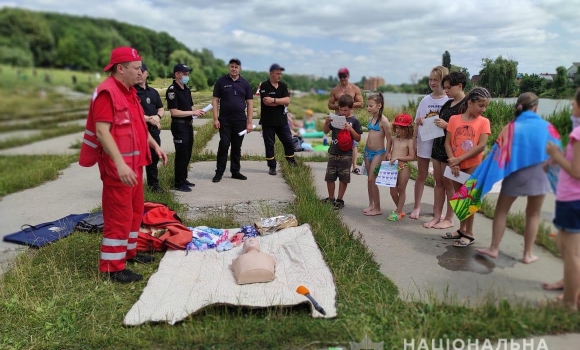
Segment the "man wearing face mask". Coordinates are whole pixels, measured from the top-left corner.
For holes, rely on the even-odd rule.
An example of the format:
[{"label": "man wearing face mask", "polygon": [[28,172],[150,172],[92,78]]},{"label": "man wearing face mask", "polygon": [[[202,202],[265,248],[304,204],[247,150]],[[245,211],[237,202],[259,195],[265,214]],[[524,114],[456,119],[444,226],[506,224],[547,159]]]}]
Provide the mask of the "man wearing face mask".
[{"label": "man wearing face mask", "polygon": [[[160,121],[164,114],[163,104],[160,96],[158,92],[147,84],[148,72],[146,64],[142,62],[141,67],[142,75],[138,79],[138,83],[133,86],[137,91],[137,95],[141,101],[141,105],[144,111],[144,118],[147,124],[148,130],[151,135],[158,145],[161,145],[160,132],[161,128]],[[147,182],[150,189],[154,192],[161,192],[163,191],[159,183],[158,174],[158,164],[159,158],[151,147],[152,163],[146,166]]]},{"label": "man wearing face mask", "polygon": [[194,135],[192,125],[192,120],[205,114],[201,109],[193,110],[193,101],[190,90],[188,86],[190,69],[184,64],[175,64],[173,71],[174,82],[167,89],[166,94],[167,106],[170,112],[172,120],[171,125],[171,131],[173,136],[175,149],[174,174],[174,189],[183,192],[191,192],[191,187],[196,185],[187,180],[188,169],[188,165],[191,158],[194,140]]}]

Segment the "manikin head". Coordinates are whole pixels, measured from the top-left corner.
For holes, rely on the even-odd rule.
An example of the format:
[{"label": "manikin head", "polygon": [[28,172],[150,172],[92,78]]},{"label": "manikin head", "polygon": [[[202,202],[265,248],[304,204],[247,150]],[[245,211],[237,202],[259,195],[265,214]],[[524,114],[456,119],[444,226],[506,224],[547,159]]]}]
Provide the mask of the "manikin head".
[{"label": "manikin head", "polygon": [[256,237],[253,237],[246,239],[243,246],[243,252],[244,254],[250,252],[260,252],[260,246],[259,241]]}]

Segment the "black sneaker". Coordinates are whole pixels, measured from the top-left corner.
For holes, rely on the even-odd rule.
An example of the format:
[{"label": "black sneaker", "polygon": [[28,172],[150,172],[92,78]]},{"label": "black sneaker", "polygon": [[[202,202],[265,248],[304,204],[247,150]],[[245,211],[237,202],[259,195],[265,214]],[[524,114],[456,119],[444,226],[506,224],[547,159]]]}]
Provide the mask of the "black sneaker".
[{"label": "black sneaker", "polygon": [[190,182],[191,181],[185,180],[184,184],[187,186],[191,187],[195,187],[195,184]]},{"label": "black sneaker", "polygon": [[127,260],[126,262],[128,263],[132,263],[149,264],[153,263],[155,259],[153,256],[144,254],[137,253],[137,255],[133,258]]},{"label": "black sneaker", "polygon": [[269,175],[277,175],[277,172],[275,167],[270,167],[269,170]]},{"label": "black sneaker", "polygon": [[238,172],[236,173],[232,173],[232,176],[230,176],[234,179],[245,180],[247,180],[247,177],[242,174]]},{"label": "black sneaker", "polygon": [[328,197],[323,199],[322,198],[321,202],[326,204],[330,204],[334,205],[335,201],[335,199],[333,198]]},{"label": "black sneaker", "polygon": [[125,283],[135,282],[143,279],[142,275],[133,272],[127,269],[124,269],[124,270],[116,272],[109,272],[109,277],[112,281],[116,282]]},{"label": "black sneaker", "polygon": [[336,199],[334,202],[333,210],[339,210],[343,208],[344,208],[345,204],[343,200],[339,199]]},{"label": "black sneaker", "polygon": [[163,190],[160,186],[159,184],[156,184],[151,186],[150,185],[150,189],[152,192],[159,193],[163,192]]},{"label": "black sneaker", "polygon": [[221,181],[222,177],[222,175],[217,174],[213,177],[212,182],[217,183]]},{"label": "black sneaker", "polygon": [[175,187],[174,186],[174,190],[182,192],[190,192],[192,191],[190,187],[185,184],[183,184],[183,185]]}]

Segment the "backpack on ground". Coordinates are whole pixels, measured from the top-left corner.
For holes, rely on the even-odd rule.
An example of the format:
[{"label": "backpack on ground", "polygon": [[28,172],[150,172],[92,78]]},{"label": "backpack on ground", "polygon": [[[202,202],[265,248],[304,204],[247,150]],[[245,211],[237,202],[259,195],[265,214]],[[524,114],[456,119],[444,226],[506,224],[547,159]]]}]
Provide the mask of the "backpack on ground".
[{"label": "backpack on ground", "polygon": [[300,152],[305,150],[302,147],[302,140],[301,138],[296,136],[292,136],[292,141],[294,152]]},{"label": "backpack on ground", "polygon": [[346,130],[347,129],[343,129],[338,132],[337,137],[337,144],[340,150],[344,152],[351,150],[353,146],[353,140],[350,131]]},{"label": "backpack on ground", "polygon": [[103,232],[104,224],[103,214],[101,210],[100,212],[92,213],[79,222],[76,227],[76,230],[82,232],[94,233],[98,233]]}]

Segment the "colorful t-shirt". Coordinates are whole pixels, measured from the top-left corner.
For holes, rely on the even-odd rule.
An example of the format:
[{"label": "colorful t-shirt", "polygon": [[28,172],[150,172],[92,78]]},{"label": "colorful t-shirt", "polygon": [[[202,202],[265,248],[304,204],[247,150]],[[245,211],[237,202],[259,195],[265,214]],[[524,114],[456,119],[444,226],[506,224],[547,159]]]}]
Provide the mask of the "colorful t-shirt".
[{"label": "colorful t-shirt", "polygon": [[[427,119],[428,118],[439,117],[439,113],[441,108],[449,98],[446,96],[436,99],[435,99],[430,95],[426,95],[420,102],[416,113],[415,120],[415,124],[419,118]],[[418,129],[417,136],[417,148],[418,146],[417,155],[418,157],[430,159],[431,155],[433,143],[433,139],[425,141],[421,140],[420,131]],[[419,129],[422,127],[418,126]]]},{"label": "colorful t-shirt", "polygon": [[[480,136],[483,134],[491,135],[490,124],[488,119],[482,116],[479,116],[473,120],[469,121],[464,121],[461,114],[451,117],[447,126],[447,130],[450,134],[451,140],[451,145],[454,157],[458,157],[468,152],[479,143]],[[462,170],[471,168],[480,164],[483,158],[483,152],[480,152],[479,154],[471,158],[465,160],[460,163],[459,166]]]},{"label": "colorful t-shirt", "polygon": [[[566,172],[564,170],[560,169],[558,177],[557,192],[556,199],[560,201],[576,201],[580,200],[580,180],[575,179]],[[565,150],[565,158],[570,161],[574,160],[573,159],[573,147],[574,143],[580,141],[580,127],[576,127],[569,135],[569,142]]]}]

